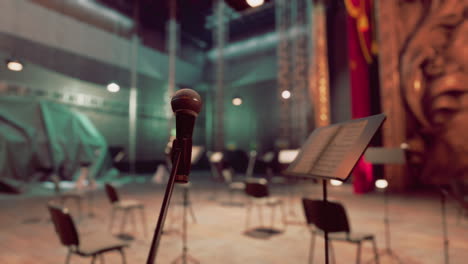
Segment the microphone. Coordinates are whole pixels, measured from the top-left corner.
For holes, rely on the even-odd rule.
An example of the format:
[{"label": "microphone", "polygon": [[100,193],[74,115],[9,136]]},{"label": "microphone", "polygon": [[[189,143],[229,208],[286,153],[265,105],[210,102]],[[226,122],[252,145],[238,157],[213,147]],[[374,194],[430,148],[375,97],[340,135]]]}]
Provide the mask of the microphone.
[{"label": "microphone", "polygon": [[172,155],[173,164],[175,164],[175,158],[176,150],[181,153],[180,163],[178,165],[175,178],[175,182],[182,183],[187,183],[188,181],[191,165],[192,140],[192,136],[196,118],[202,107],[202,101],[200,96],[196,91],[189,89],[181,89],[176,92],[172,98],[171,102],[171,106],[176,118],[176,138],[173,142]]}]

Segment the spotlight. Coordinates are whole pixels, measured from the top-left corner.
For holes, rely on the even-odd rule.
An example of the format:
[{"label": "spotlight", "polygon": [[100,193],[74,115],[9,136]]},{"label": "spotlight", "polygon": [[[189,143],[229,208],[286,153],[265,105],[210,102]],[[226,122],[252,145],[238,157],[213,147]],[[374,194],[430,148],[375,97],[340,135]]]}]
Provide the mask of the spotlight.
[{"label": "spotlight", "polygon": [[333,186],[340,186],[344,183],[342,181],[336,180],[330,180],[330,184]]},{"label": "spotlight", "polygon": [[9,70],[18,72],[23,70],[23,64],[18,60],[7,60],[6,63]]},{"label": "spotlight", "polygon": [[375,186],[380,189],[384,189],[388,187],[388,183],[387,180],[383,179],[380,179],[375,182]]},{"label": "spotlight", "polygon": [[284,90],[281,94],[282,98],[285,99],[289,99],[291,96],[291,92],[288,90]]},{"label": "spotlight", "polygon": [[223,158],[223,153],[221,152],[215,152],[209,157],[211,158],[209,158],[211,162],[215,163],[220,162]]},{"label": "spotlight", "polygon": [[235,106],[239,106],[241,105],[243,101],[242,102],[242,98],[236,96],[236,98],[235,96],[232,100],[232,104]]},{"label": "spotlight", "polygon": [[264,0],[246,0],[247,4],[252,7],[256,7],[260,6],[264,4]]},{"label": "spotlight", "polygon": [[120,90],[120,86],[117,84],[113,82],[111,84],[110,82],[107,86],[107,90],[110,92],[115,93],[119,91]]}]

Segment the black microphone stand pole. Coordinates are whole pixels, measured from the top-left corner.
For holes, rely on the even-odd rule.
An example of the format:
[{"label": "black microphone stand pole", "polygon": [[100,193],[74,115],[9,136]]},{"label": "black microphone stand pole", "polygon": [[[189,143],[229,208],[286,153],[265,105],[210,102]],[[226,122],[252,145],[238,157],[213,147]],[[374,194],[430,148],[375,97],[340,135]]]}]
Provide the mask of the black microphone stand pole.
[{"label": "black microphone stand pole", "polygon": [[151,246],[147,260],[146,264],[153,264],[156,257],[165,220],[170,201],[172,194],[174,186],[177,171],[180,161],[182,153],[182,149],[178,147],[173,146],[174,155],[175,159],[173,163],[169,180],[166,189],[165,194],[161,208],[157,224],[153,237]]}]

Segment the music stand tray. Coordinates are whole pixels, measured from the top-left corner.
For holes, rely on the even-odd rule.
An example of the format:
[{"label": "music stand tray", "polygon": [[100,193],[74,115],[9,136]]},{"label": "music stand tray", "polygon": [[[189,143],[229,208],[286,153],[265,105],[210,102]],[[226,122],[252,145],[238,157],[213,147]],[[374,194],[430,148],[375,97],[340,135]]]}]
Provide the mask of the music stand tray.
[{"label": "music stand tray", "polygon": [[[323,200],[327,202],[327,179],[331,179],[338,180],[343,182],[347,180],[358,161],[363,154],[373,137],[386,118],[385,113],[364,118],[353,120],[315,129],[305,142],[296,158],[286,170],[284,174],[296,177],[307,178],[319,178],[323,179]],[[328,251],[328,233],[324,231],[325,249],[325,263],[329,264]]]},{"label": "music stand tray", "polygon": [[380,114],[364,118],[353,120],[315,129],[306,141],[295,160],[291,164],[285,171],[287,175],[300,177],[311,178],[333,179],[341,181],[346,181],[360,158],[378,129],[382,124],[386,117],[384,114]]}]

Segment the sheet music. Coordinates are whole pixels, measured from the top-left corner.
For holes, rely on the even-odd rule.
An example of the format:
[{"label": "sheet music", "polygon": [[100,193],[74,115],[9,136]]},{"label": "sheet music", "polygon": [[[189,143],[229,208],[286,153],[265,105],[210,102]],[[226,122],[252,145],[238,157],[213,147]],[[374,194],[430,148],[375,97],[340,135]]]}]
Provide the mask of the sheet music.
[{"label": "sheet music", "polygon": [[308,139],[305,145],[309,145],[312,140],[315,141],[313,147],[309,148],[303,149],[302,153],[300,153],[300,160],[294,165],[293,171],[300,173],[306,173],[310,171],[315,162],[320,156],[329,143],[338,131],[339,126],[329,126],[331,127],[326,127],[318,130]]},{"label": "sheet music", "polygon": [[339,126],[339,129],[332,141],[326,143],[330,143],[326,149],[322,152],[318,160],[313,164],[313,168],[310,170],[310,174],[324,176],[332,177],[336,177],[340,175],[335,175],[335,172],[338,168],[341,163],[349,152],[351,148],[357,141],[361,135],[365,128],[368,122],[367,120],[362,120],[364,121],[350,123]]}]

